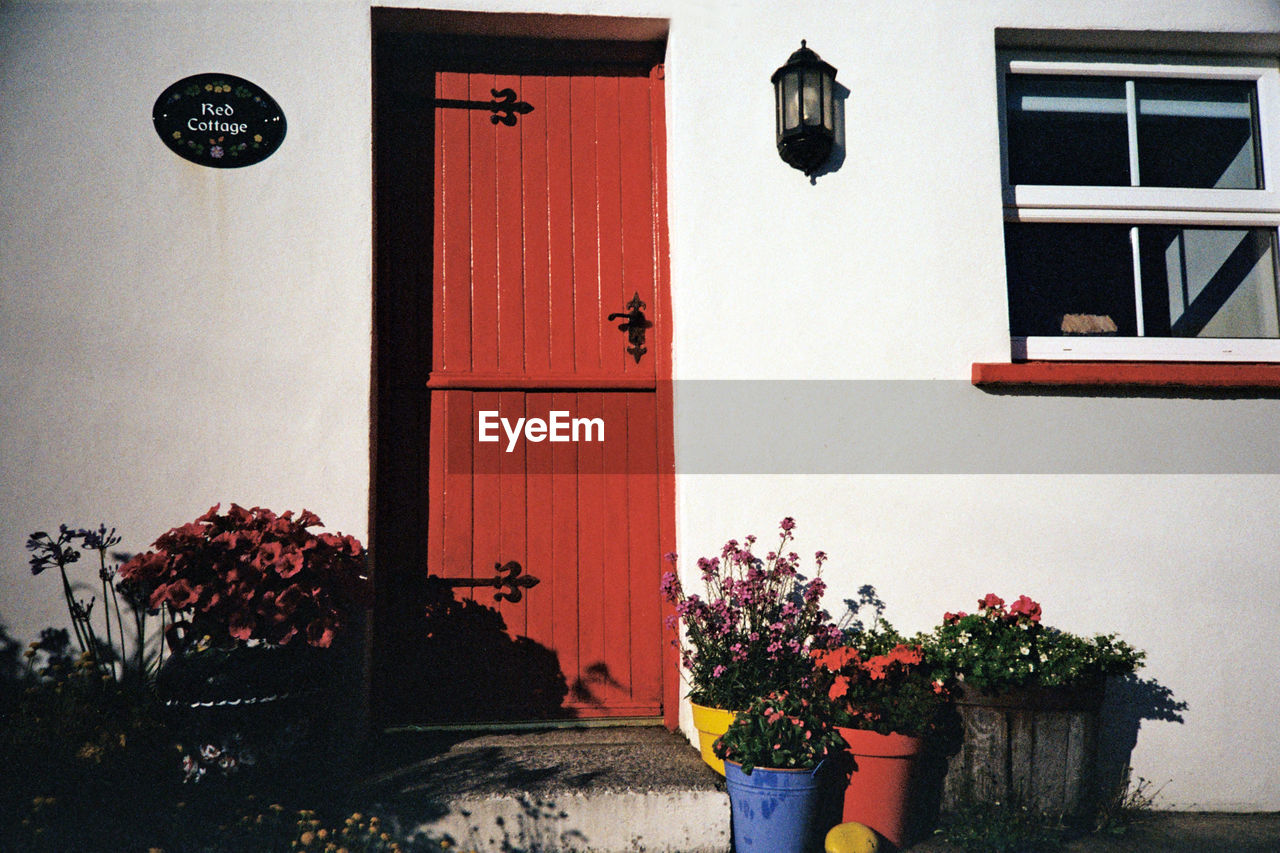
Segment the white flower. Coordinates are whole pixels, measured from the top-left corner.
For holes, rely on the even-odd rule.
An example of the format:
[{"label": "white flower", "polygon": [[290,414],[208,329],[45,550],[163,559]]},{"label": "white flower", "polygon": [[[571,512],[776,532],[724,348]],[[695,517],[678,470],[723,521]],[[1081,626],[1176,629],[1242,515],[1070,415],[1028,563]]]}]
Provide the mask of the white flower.
[{"label": "white flower", "polygon": [[967,645],[970,640],[970,635],[966,632],[962,632],[957,638],[957,643],[961,645]]},{"label": "white flower", "polygon": [[1025,655],[1030,655],[1030,649],[1027,645],[1020,648],[1020,654]]}]

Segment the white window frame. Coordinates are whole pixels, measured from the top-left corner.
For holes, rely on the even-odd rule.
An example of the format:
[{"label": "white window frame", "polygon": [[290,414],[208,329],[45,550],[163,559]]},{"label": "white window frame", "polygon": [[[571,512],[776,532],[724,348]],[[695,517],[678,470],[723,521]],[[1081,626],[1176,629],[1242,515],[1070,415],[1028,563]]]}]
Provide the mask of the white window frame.
[{"label": "white window frame", "polygon": [[[1043,53],[1003,52],[998,55],[998,90],[1001,172],[1005,221],[1036,223],[1109,223],[1130,225],[1136,260],[1136,227],[1142,225],[1172,225],[1218,227],[1267,227],[1280,230],[1280,62],[1270,57],[1163,57],[1158,61],[1096,61],[1073,57],[1046,57]],[[1258,127],[1263,169],[1262,190],[1092,186],[1010,185],[1009,178],[1006,81],[1008,74],[1247,81],[1256,84]],[[1051,336],[1011,337],[1012,357],[1017,360],[1234,361],[1280,361],[1280,339]]]}]

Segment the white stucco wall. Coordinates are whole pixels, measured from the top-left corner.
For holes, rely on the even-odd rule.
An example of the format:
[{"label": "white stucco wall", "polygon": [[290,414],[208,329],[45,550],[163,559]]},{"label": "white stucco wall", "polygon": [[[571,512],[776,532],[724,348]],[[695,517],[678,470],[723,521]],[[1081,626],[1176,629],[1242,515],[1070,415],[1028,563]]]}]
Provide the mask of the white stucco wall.
[{"label": "white stucco wall", "polygon": [[[1268,663],[1280,649],[1280,573],[1273,571],[1280,470],[1264,426],[1280,416],[1280,400],[992,396],[966,385],[971,362],[1008,360],[994,65],[996,27],[1260,33],[1279,45],[1280,19],[1272,2],[760,2],[498,0],[434,5],[461,9],[668,17],[669,203],[676,376],[685,380],[911,380],[918,405],[885,426],[816,405],[783,412],[751,406],[785,385],[752,385],[734,420],[771,423],[777,448],[800,447],[800,462],[866,443],[886,444],[889,463],[843,456],[831,475],[761,465],[771,438],[742,438],[743,471],[714,467],[699,455],[698,385],[681,383],[677,434],[679,551],[693,557],[749,531],[768,537],[784,514],[798,518],[800,549],[828,551],[832,601],[873,583],[900,629],[917,630],[989,591],[1039,598],[1051,623],[1077,631],[1114,630],[1151,653],[1145,673],[1187,704],[1183,723],[1144,721],[1133,756],[1136,772],[1165,786],[1164,806],[1280,810],[1280,752],[1269,729],[1280,694]],[[30,578],[21,544],[30,531],[68,523],[118,525],[132,550],[219,500],[315,510],[332,526],[364,537],[367,519],[371,264],[369,3],[10,3],[0,9],[0,548],[0,621],[22,641],[63,617],[49,577]],[[253,80],[279,101],[290,126],[283,147],[264,163],[240,170],[207,170],[172,155],[155,137],[149,110],[169,83],[208,70]],[[847,95],[845,162],[812,184],[775,156],[768,76],[804,39],[838,70]],[[1010,464],[965,463],[981,440],[1009,446]],[[1080,457],[1048,458],[1080,425],[1095,430]],[[931,431],[958,450],[937,455]],[[930,409],[935,399],[957,399],[960,408]]]},{"label": "white stucco wall", "polygon": [[[125,534],[120,549],[140,550],[165,529],[193,518],[216,501],[313,510],[330,526],[363,537],[367,526],[371,235],[368,10],[351,4],[292,4],[91,3],[83,4],[8,4],[0,13],[0,283],[0,424],[0,535],[5,573],[0,619],[22,641],[62,615],[54,577],[29,578],[22,544],[30,531],[109,523]],[[252,168],[215,170],[184,161],[161,145],[150,119],[155,98],[171,83],[203,70],[230,73],[258,83],[280,103],[289,125],[286,140],[273,156]]]}]

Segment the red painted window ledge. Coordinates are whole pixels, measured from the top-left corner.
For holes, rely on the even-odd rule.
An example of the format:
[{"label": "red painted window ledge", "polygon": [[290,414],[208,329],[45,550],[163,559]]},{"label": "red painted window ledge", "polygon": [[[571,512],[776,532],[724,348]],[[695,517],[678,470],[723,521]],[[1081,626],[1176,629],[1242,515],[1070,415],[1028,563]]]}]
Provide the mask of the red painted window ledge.
[{"label": "red painted window ledge", "polygon": [[1083,387],[1127,387],[1225,389],[1280,389],[1280,364],[1262,363],[1175,363],[1171,362],[1063,361],[1030,361],[1009,363],[972,363],[972,384],[988,388],[1042,386]]}]

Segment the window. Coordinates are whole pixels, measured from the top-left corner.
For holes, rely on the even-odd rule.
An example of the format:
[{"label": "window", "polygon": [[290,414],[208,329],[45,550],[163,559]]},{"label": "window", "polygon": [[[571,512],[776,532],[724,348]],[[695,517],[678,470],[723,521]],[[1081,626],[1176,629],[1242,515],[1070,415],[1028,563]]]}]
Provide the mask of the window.
[{"label": "window", "polygon": [[1277,297],[1277,228],[1280,224],[1280,149],[1280,73],[1275,60],[1223,59],[1147,62],[1066,60],[1028,55],[1003,55],[1000,74],[1006,261],[1014,359],[1280,361],[1280,301]]}]

